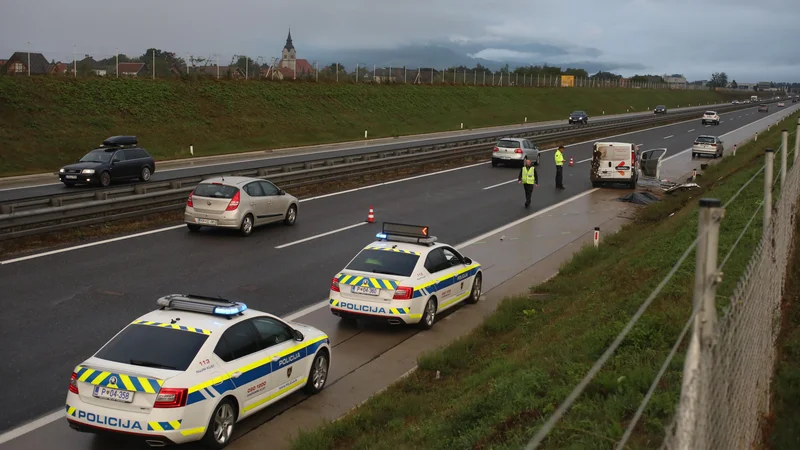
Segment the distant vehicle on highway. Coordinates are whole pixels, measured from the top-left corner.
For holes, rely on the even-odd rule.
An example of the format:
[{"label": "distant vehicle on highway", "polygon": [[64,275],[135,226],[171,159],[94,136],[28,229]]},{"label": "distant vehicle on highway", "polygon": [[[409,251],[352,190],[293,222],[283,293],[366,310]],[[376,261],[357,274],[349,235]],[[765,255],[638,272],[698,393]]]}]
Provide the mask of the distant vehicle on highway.
[{"label": "distant vehicle on highway", "polygon": [[709,123],[716,125],[720,125],[720,118],[716,111],[706,111],[703,116],[702,119],[702,124],[705,125]]},{"label": "distant vehicle on highway", "polygon": [[700,135],[695,140],[692,147],[692,157],[694,158],[701,155],[710,155],[714,158],[722,157],[724,152],[723,141],[716,136],[706,135]]},{"label": "distant vehicle on highway", "polygon": [[299,200],[268,181],[250,177],[217,177],[202,181],[190,194],[185,209],[185,223],[190,231],[198,231],[202,227],[238,229],[243,236],[250,235],[254,227],[280,221],[287,225],[293,225],[297,219]]},{"label": "distant vehicle on highway", "polygon": [[776,105],[779,107],[783,107],[785,106],[784,103],[785,102],[780,102]]},{"label": "distant vehicle on highway", "polygon": [[137,136],[113,136],[105,140],[100,147],[91,151],[82,157],[77,163],[64,166],[59,171],[59,179],[67,186],[73,186],[77,184],[87,184],[105,187],[116,181],[137,179],[148,182],[155,171],[155,161],[146,150],[138,146]]},{"label": "distant vehicle on highway", "polygon": [[797,97],[793,97],[792,99],[792,103],[797,103],[798,99]]},{"label": "distant vehicle on highway", "polygon": [[623,183],[627,185],[632,189],[635,189],[639,175],[636,165],[638,148],[635,144],[619,142],[596,142],[593,147],[593,154],[590,172],[590,179],[593,187],[599,187],[605,184],[612,183]]},{"label": "distant vehicle on highway", "polygon": [[224,449],[232,439],[237,422],[302,389],[309,395],[318,394],[326,385],[331,359],[330,339],[324,332],[310,326],[286,321],[274,315],[250,309],[244,303],[196,295],[172,294],[157,299],[158,309],[145,314],[126,326],[93,355],[76,367],[70,376],[64,414],[71,428],[81,432],[110,433],[133,436],[154,447],[198,441],[206,448]]},{"label": "distant vehicle on highway", "polygon": [[429,235],[429,227],[394,223],[383,223],[381,232],[376,235],[378,240],[367,245],[332,279],[329,296],[331,313],[343,319],[364,319],[391,324],[404,325],[414,324],[423,329],[430,329],[433,325],[437,314],[463,302],[474,304],[480,300],[482,285],[482,269],[479,263],[463,255],[452,246],[437,242],[437,238]]},{"label": "distant vehicle on highway", "polygon": [[665,105],[658,105],[654,110],[654,114],[665,114],[667,113],[667,109]]},{"label": "distant vehicle on highway", "polygon": [[735,105],[740,103],[739,102],[738,100],[737,100],[733,100],[731,103]]},{"label": "distant vehicle on highway", "polygon": [[586,112],[582,111],[575,111],[570,114],[568,119],[570,124],[580,123],[584,124],[588,124],[588,116]]},{"label": "distant vehicle on highway", "polygon": [[758,107],[758,112],[768,112],[769,110],[769,106],[766,104],[760,104]]},{"label": "distant vehicle on highway", "polygon": [[526,139],[520,138],[502,138],[497,143],[493,150],[491,163],[494,168],[501,163],[508,164],[512,163],[522,165],[526,159],[530,159],[534,165],[539,165],[540,159],[540,150],[536,144]]}]

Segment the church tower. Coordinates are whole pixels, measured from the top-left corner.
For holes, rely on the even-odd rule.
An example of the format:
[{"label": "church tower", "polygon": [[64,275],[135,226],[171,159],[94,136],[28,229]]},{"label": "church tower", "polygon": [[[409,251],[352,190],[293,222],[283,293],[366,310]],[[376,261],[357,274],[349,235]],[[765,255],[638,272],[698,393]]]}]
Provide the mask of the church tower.
[{"label": "church tower", "polygon": [[280,67],[287,68],[291,70],[295,70],[296,64],[296,51],[294,46],[292,42],[291,31],[289,30],[288,36],[284,47],[282,53],[282,57]]}]

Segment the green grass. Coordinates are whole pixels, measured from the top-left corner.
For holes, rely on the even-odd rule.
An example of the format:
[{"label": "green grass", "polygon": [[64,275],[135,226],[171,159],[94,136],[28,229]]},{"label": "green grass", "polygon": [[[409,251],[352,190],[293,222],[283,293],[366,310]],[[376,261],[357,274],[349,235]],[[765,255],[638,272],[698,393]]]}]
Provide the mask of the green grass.
[{"label": "green grass", "polygon": [[778,450],[800,448],[800,392],[800,223],[795,236],[793,259],[791,261],[792,266],[787,274],[787,283],[782,306],[783,314],[783,320],[781,332],[778,342],[778,356],[774,378],[772,384],[772,410],[771,421],[766,438],[767,448]]},{"label": "green grass", "polygon": [[[110,135],[133,134],[159,160],[189,157],[188,148],[191,143],[198,156],[363,139],[365,129],[374,138],[458,129],[463,121],[465,129],[519,123],[527,116],[529,122],[566,118],[574,109],[585,109],[590,116],[623,113],[631,106],[639,112],[663,103],[671,108],[693,104],[731,100],[735,95],[706,91],[680,91],[625,89],[585,89],[379,85],[344,83],[280,83],[226,80],[168,80],[1,76],[0,81],[0,176],[52,171],[64,164],[74,161]],[[736,94],[740,98],[750,93]]]},{"label": "green grass", "polygon": [[[418,370],[341,419],[300,436],[293,442],[294,449],[517,449],[524,445],[582,378],[697,235],[697,200],[702,196],[728,200],[762,167],[764,147],[778,145],[781,126],[776,126],[756,142],[741,147],[736,154],[709,168],[700,179],[701,189],[669,197],[643,210],[635,222],[604,238],[599,251],[589,245],[577,253],[550,282],[532,288],[531,294],[507,298],[479,328],[449,345],[420,357]],[[663,290],[605,366],[545,440],[544,449],[609,449],[619,440],[690,314],[694,266],[693,255]],[[672,361],[628,444],[628,448],[658,448],[678,402],[682,378],[683,352]],[[719,252],[721,262],[763,197],[763,178],[760,174],[727,209],[720,231]],[[724,280],[717,290],[720,308],[724,307],[761,236],[760,212],[724,267]],[[798,120],[796,115],[781,124],[786,127]]]}]

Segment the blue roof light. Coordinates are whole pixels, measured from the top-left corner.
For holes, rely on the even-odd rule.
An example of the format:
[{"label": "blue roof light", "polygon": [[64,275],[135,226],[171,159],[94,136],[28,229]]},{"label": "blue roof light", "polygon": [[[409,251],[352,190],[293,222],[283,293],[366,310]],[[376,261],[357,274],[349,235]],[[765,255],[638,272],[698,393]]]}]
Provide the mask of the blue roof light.
[{"label": "blue roof light", "polygon": [[239,314],[247,310],[246,304],[242,303],[238,303],[234,306],[219,306],[215,307],[213,313],[216,315],[227,316],[231,316]]},{"label": "blue roof light", "polygon": [[376,238],[381,239],[386,239],[389,237],[384,233],[378,233],[377,235],[376,233]]}]

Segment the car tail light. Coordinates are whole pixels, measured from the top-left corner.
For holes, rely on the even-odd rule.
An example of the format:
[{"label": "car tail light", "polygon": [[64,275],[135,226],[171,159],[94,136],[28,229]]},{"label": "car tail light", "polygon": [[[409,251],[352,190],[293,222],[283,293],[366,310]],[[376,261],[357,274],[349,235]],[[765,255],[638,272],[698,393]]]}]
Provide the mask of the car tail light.
[{"label": "car tail light", "polygon": [[493,152],[499,152],[499,148],[498,147],[494,147]]},{"label": "car tail light", "polygon": [[154,408],[176,408],[185,406],[188,395],[188,388],[162,388],[157,395],[155,401]]},{"label": "car tail light", "polygon": [[237,191],[229,203],[226,209],[226,211],[233,211],[237,209],[240,203],[240,191]]},{"label": "car tail light", "polygon": [[516,150],[515,148],[515,153],[518,154],[522,154],[523,152],[521,148],[517,148]]},{"label": "car tail light", "polygon": [[193,192],[191,192],[188,198],[187,202],[187,206],[189,207],[193,207]]},{"label": "car tail light", "polygon": [[339,278],[338,277],[334,277],[332,280],[330,289],[334,292],[340,292],[339,282]]},{"label": "car tail light", "polygon": [[635,166],[635,151],[632,151],[631,154],[631,166]]},{"label": "car tail light", "polygon": [[73,372],[70,379],[69,386],[69,392],[71,392],[75,394],[79,394],[78,386],[77,381],[77,376],[76,372]]},{"label": "car tail light", "polygon": [[412,298],[414,289],[411,287],[398,286],[395,291],[393,299],[398,300],[409,300]]}]

